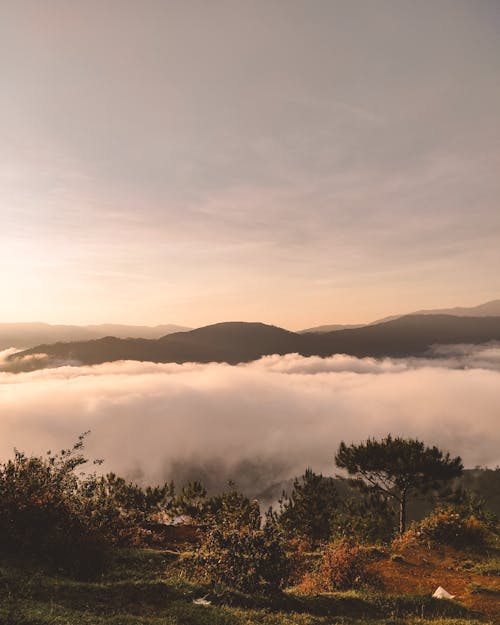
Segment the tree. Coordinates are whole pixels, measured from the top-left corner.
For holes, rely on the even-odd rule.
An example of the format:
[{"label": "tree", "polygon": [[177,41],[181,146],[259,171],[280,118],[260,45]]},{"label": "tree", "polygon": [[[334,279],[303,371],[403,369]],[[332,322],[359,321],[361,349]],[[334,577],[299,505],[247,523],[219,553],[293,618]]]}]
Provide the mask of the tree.
[{"label": "tree", "polygon": [[399,505],[399,531],[402,535],[406,528],[406,509],[409,498],[418,494],[424,494],[439,487],[441,483],[459,476],[464,469],[460,457],[451,458],[449,453],[445,454],[435,446],[429,447],[417,439],[405,439],[389,435],[380,441],[370,438],[358,445],[352,444],[348,446],[342,441],[335,457],[336,466],[347,470],[348,474],[357,477],[353,481],[386,495]]},{"label": "tree", "polygon": [[354,493],[354,496],[347,497],[343,500],[334,520],[334,534],[343,538],[355,538],[359,541],[372,544],[379,542],[385,543],[391,541],[394,536],[395,520],[394,509],[387,503],[388,496],[366,486],[366,491]]},{"label": "tree", "polygon": [[175,499],[173,503],[173,510],[177,516],[187,518],[192,523],[199,524],[204,520],[208,512],[209,500],[207,497],[207,490],[200,481],[190,482],[183,487],[180,493]]},{"label": "tree", "polygon": [[332,531],[332,522],[339,504],[339,500],[334,479],[330,477],[325,477],[321,474],[316,474],[309,467],[300,478],[295,478],[290,496],[284,493],[280,501],[279,522],[289,532],[305,536],[313,542],[330,539]]}]

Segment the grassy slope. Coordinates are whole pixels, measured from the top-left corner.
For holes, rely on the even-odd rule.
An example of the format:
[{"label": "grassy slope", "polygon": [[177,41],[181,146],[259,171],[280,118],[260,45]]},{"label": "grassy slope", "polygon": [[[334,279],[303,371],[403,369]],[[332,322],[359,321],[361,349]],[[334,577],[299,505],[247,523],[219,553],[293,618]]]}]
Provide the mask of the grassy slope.
[{"label": "grassy slope", "polygon": [[193,606],[192,599],[206,594],[206,589],[190,584],[168,568],[178,555],[170,551],[123,550],[116,557],[108,573],[98,582],[80,582],[60,577],[45,575],[25,567],[21,569],[5,562],[0,567],[0,624],[5,625],[208,625],[316,625],[339,624],[347,625],[374,624],[471,625],[477,622],[466,609],[452,602],[432,600],[427,596],[390,596],[362,593],[338,593],[313,597],[302,597],[289,592],[276,599],[256,598],[233,594],[215,600],[211,607]]}]

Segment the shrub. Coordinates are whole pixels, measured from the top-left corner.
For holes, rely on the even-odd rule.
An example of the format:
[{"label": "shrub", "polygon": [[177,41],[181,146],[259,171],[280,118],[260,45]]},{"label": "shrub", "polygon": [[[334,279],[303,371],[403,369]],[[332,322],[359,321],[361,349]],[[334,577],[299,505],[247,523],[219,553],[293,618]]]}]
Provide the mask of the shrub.
[{"label": "shrub", "polygon": [[283,586],[286,575],[286,560],[281,541],[274,528],[267,525],[260,529],[253,529],[248,527],[227,529],[215,528],[209,531],[197,555],[196,564],[202,567],[211,583],[249,593],[260,592],[266,593],[276,591]]},{"label": "shrub", "polygon": [[488,529],[484,522],[480,521],[473,515],[463,516],[452,508],[442,508],[435,511],[410,530],[417,539],[439,544],[448,545],[459,548],[470,547],[484,547],[487,542],[488,536]]},{"label": "shrub", "polygon": [[309,585],[319,592],[345,590],[362,586],[372,580],[367,568],[367,555],[364,549],[359,545],[347,539],[344,539],[337,543],[332,543],[327,546],[324,553],[317,572],[309,581]]},{"label": "shrub", "polygon": [[0,465],[0,550],[5,553],[25,556],[67,572],[89,577],[103,569],[108,541],[106,535],[95,521],[98,517],[86,498],[82,496],[82,480],[74,471],[87,461],[79,452],[83,445],[83,434],[73,449],[61,451],[59,455],[48,452],[47,457],[29,457],[16,450],[14,458]]},{"label": "shrub", "polygon": [[93,475],[81,482],[82,496],[82,502],[90,509],[85,513],[91,515],[93,524],[99,527],[100,531],[105,532],[113,542],[120,544],[134,544],[139,542],[143,533],[143,528],[156,522],[164,516],[171,517],[174,497],[174,484],[166,482],[163,486],[142,488],[136,484],[128,482],[113,473],[97,478]]},{"label": "shrub", "polygon": [[219,497],[216,512],[212,515],[202,538],[202,542],[194,558],[194,567],[196,572],[212,584],[249,593],[272,593],[282,588],[287,580],[288,565],[282,533],[271,514],[267,515],[266,523],[262,525],[262,520],[257,502],[252,503],[234,490]]},{"label": "shrub", "polygon": [[288,583],[291,585],[301,584],[304,578],[314,565],[318,558],[318,552],[314,551],[310,541],[299,536],[287,540],[286,549],[289,563],[288,570]]}]

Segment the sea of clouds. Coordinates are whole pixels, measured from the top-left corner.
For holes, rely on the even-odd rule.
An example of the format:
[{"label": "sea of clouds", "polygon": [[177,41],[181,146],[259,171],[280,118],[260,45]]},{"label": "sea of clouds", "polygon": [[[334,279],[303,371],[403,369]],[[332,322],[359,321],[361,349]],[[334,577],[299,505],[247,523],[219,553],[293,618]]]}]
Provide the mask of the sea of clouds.
[{"label": "sea of clouds", "polygon": [[[466,467],[500,465],[500,344],[481,346],[461,345],[435,348],[432,359],[374,359],[337,355],[329,358],[303,357],[296,354],[265,357],[252,363],[235,366],[223,364],[161,364],[128,361],[92,366],[64,366],[25,373],[0,372],[0,459],[11,457],[14,447],[32,454],[70,446],[82,431],[92,430],[87,440],[87,455],[105,459],[103,469],[115,471],[146,484],[168,479],[180,481],[201,477],[212,488],[220,488],[227,479],[235,479],[241,487],[254,492],[303,472],[306,465],[328,474],[335,474],[334,457],[339,441],[358,441],[370,436],[397,435],[414,436],[462,456]],[[6,358],[13,350],[0,351],[0,362]]]}]

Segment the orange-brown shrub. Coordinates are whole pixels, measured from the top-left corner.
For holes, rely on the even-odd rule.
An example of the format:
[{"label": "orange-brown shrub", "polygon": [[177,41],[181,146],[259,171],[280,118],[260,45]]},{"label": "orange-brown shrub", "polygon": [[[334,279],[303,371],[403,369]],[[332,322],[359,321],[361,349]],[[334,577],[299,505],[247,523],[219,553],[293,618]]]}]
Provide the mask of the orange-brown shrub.
[{"label": "orange-brown shrub", "polygon": [[345,590],[362,586],[373,581],[367,567],[368,559],[366,551],[363,547],[347,539],[330,544],[326,547],[318,568],[314,573],[305,575],[301,588],[302,592],[324,592]]},{"label": "orange-brown shrub", "polygon": [[317,559],[316,555],[313,551],[310,541],[305,538],[299,537],[295,537],[288,540],[286,546],[286,551],[289,563],[289,568],[288,581],[289,585],[294,585],[301,584],[307,574],[311,572]]}]

